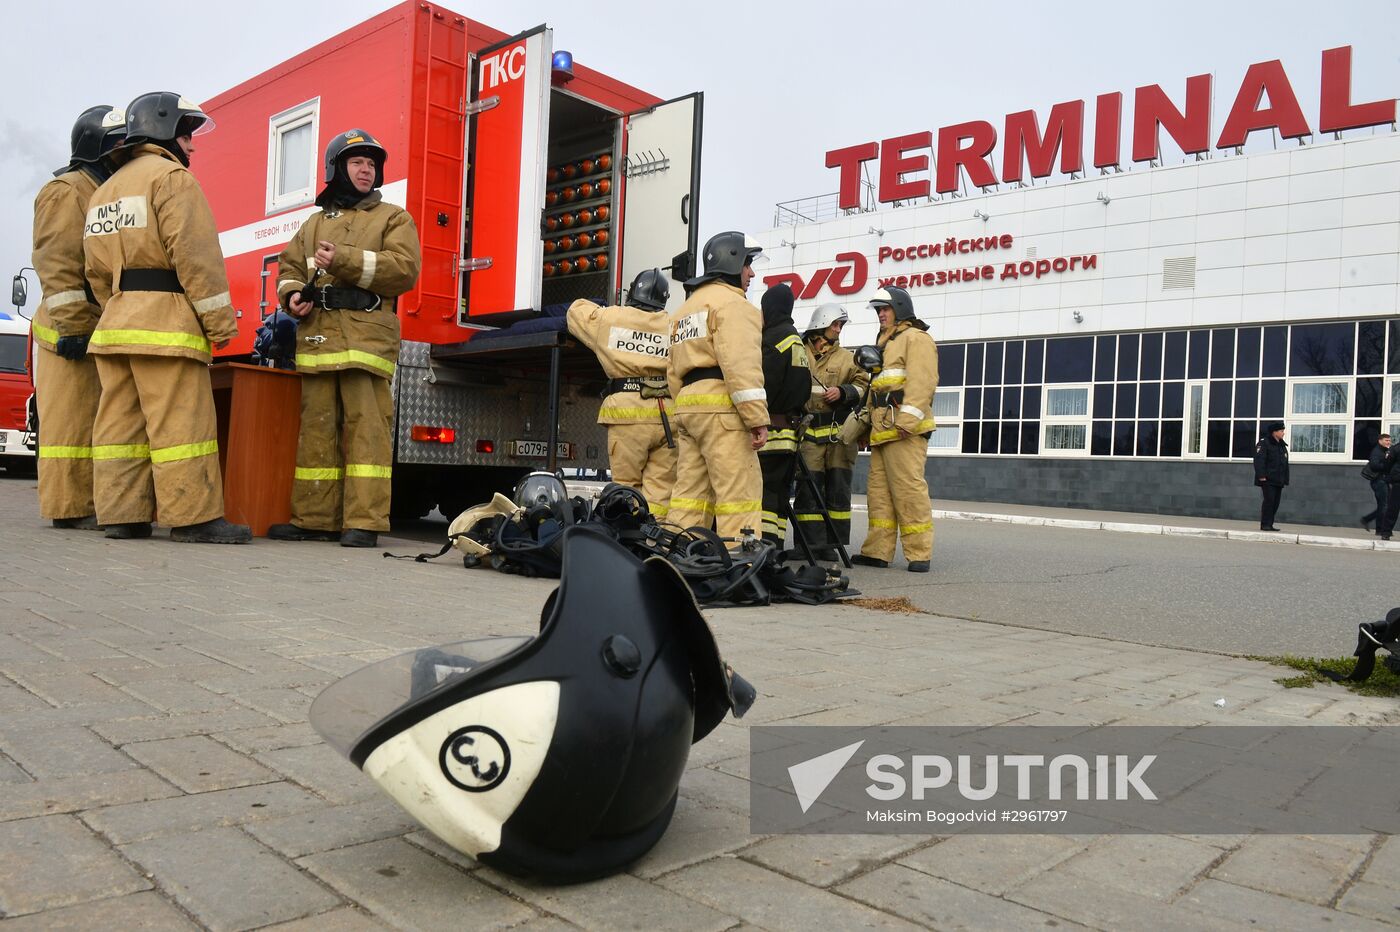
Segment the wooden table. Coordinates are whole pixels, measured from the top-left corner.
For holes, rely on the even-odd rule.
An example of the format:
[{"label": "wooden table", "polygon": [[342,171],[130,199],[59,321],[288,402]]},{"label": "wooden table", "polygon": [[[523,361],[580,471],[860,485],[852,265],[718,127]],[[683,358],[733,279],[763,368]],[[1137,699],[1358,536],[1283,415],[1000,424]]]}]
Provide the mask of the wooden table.
[{"label": "wooden table", "polygon": [[297,372],[235,363],[218,363],[209,368],[218,422],[219,455],[224,487],[225,517],[232,523],[249,525],[254,536],[265,536],[270,525],[290,521],[290,502],[299,427],[300,377]]}]

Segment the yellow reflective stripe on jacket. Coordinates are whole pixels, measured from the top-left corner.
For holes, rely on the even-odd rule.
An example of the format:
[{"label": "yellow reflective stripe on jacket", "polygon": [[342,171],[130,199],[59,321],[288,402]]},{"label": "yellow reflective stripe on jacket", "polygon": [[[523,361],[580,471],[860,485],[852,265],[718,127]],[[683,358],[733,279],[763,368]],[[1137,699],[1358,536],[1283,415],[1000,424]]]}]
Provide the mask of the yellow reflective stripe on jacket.
[{"label": "yellow reflective stripe on jacket", "polygon": [[711,515],[715,513],[715,507],[712,503],[700,500],[677,498],[672,497],[670,504],[671,510],[688,511],[692,511]]},{"label": "yellow reflective stripe on jacket", "polygon": [[216,439],[208,441],[199,442],[154,449],[150,450],[150,458],[153,463],[164,463],[190,459],[210,455],[217,454],[218,448]]},{"label": "yellow reflective stripe on jacket", "polygon": [[57,343],[60,335],[56,330],[49,328],[35,322],[31,322],[31,330],[35,337],[50,343]]},{"label": "yellow reflective stripe on jacket", "polygon": [[668,514],[670,509],[668,505],[666,505],[655,503],[649,503],[649,512],[654,516],[659,518],[664,517]]},{"label": "yellow reflective stripe on jacket", "polygon": [[211,345],[208,339],[202,335],[179,332],[172,332],[132,329],[99,330],[93,333],[90,339],[91,344],[99,346],[132,345],[166,346],[191,348],[207,353],[211,351]]},{"label": "yellow reflective stripe on jacket", "polygon": [[872,390],[879,392],[888,392],[904,385],[906,381],[906,371],[902,369],[890,369],[882,372],[873,379],[871,385]]},{"label": "yellow reflective stripe on jacket", "polygon": [[93,447],[89,446],[40,446],[38,452],[39,458],[72,459],[93,459]]},{"label": "yellow reflective stripe on jacket", "polygon": [[851,511],[829,511],[828,514],[834,520],[850,520],[852,515]]},{"label": "yellow reflective stripe on jacket", "polygon": [[348,478],[380,478],[387,479],[392,477],[392,467],[384,466],[365,464],[345,464],[344,475]]},{"label": "yellow reflective stripe on jacket", "polygon": [[337,467],[328,468],[296,467],[294,471],[294,479],[306,481],[339,481],[343,476],[343,470]]},{"label": "yellow reflective stripe on jacket", "polygon": [[599,417],[640,418],[660,419],[660,413],[657,407],[601,407],[599,411]]},{"label": "yellow reflective stripe on jacket", "polygon": [[739,502],[719,503],[714,506],[714,514],[719,515],[741,514],[748,512],[755,512],[761,510],[761,501],[743,501]]},{"label": "yellow reflective stripe on jacket", "polygon": [[888,430],[886,431],[875,431],[870,434],[869,442],[873,445],[897,438],[899,434],[897,430]]},{"label": "yellow reflective stripe on jacket", "polygon": [[688,395],[682,394],[675,401],[678,406],[722,405],[728,407],[732,407],[733,403],[729,395],[719,394],[694,394]]},{"label": "yellow reflective stripe on jacket", "polygon": [[149,444],[114,444],[112,445],[93,445],[92,450],[92,459],[97,460],[134,459],[149,459],[151,454]]},{"label": "yellow reflective stripe on jacket", "polygon": [[828,437],[839,433],[839,427],[835,424],[809,428],[805,435],[807,439],[815,439]]},{"label": "yellow reflective stripe on jacket", "polygon": [[775,348],[777,352],[781,353],[800,341],[800,337],[796,335],[790,335],[777,343]]},{"label": "yellow reflective stripe on jacket", "polygon": [[896,522],[892,519],[877,519],[871,518],[868,523],[870,528],[892,529],[896,529]]},{"label": "yellow reflective stripe on jacket", "polygon": [[296,354],[295,364],[300,368],[330,367],[350,363],[358,363],[370,366],[392,375],[395,370],[395,363],[361,350],[352,349],[339,352],[318,354]]},{"label": "yellow reflective stripe on jacket", "polygon": [[932,523],[922,523],[922,524],[899,526],[900,533],[907,536],[932,531]]},{"label": "yellow reflective stripe on jacket", "polygon": [[822,515],[817,513],[796,513],[794,517],[798,522],[819,522],[823,520]]}]

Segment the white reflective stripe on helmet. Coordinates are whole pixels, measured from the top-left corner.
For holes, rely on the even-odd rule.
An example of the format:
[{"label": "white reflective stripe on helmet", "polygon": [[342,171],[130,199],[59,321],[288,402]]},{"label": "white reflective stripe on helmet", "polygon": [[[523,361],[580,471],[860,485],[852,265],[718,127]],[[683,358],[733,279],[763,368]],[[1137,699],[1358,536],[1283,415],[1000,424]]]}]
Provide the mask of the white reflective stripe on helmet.
[{"label": "white reflective stripe on helmet", "polygon": [[870,300],[870,307],[889,306],[893,306],[893,297],[886,288],[881,288]]},{"label": "white reflective stripe on helmet", "polygon": [[103,130],[109,130],[124,126],[126,121],[125,111],[115,108],[105,114],[101,122],[101,126]]},{"label": "white reflective stripe on helmet", "polygon": [[754,389],[749,389],[732,392],[730,396],[733,403],[736,405],[752,401],[766,400],[766,391],[763,387]]},{"label": "white reflective stripe on helmet", "polygon": [[[500,847],[502,827],[512,816],[538,777],[550,748],[558,718],[560,687],[558,682],[547,680],[513,684],[455,703],[386,740],[367,757],[362,769],[413,817],[454,848],[474,856]],[[448,752],[458,732],[473,739],[470,746],[487,773],[477,778],[471,766]],[[504,756],[486,731],[473,731],[473,727],[499,734],[509,755],[507,767],[502,763]],[[493,785],[488,778],[495,765],[500,781]]]}]

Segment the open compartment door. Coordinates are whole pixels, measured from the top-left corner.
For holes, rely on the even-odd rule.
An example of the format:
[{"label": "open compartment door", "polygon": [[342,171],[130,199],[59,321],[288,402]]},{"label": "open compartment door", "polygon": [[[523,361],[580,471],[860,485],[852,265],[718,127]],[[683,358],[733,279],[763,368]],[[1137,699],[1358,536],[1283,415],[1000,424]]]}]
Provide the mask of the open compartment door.
[{"label": "open compartment door", "polygon": [[[623,149],[624,175],[621,229],[619,239],[619,304],[626,298],[624,292],[638,273],[651,267],[662,268],[672,282],[668,311],[684,302],[684,292],[679,283],[693,274],[698,253],[698,214],[703,93],[693,93],[625,117]],[[674,267],[678,257],[685,268]]]},{"label": "open compartment door", "polygon": [[543,206],[551,82],[552,31],[543,25],[477,52],[470,64],[469,123],[467,205],[462,266],[464,306],[461,324],[503,325],[539,313],[543,262],[539,225]]}]

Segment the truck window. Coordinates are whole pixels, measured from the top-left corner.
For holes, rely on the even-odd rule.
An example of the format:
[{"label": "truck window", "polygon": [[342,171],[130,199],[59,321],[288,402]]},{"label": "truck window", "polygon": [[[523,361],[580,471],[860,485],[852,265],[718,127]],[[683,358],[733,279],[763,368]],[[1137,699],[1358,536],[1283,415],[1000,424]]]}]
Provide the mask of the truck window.
[{"label": "truck window", "polygon": [[25,360],[26,338],[23,334],[0,334],[0,372],[19,373],[25,372]]}]

